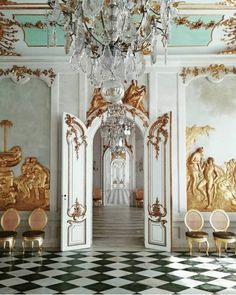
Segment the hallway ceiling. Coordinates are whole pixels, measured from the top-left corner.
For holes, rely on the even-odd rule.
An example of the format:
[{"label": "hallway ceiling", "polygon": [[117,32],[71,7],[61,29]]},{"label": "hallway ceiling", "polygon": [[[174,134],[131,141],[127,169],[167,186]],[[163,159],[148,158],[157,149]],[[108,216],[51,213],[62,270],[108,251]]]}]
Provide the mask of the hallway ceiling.
[{"label": "hallway ceiling", "polygon": [[[215,54],[222,53],[229,54],[236,53],[236,0],[225,0],[221,2],[210,0],[186,0],[179,3],[180,20],[172,25],[169,44],[169,55],[194,54]],[[43,0],[24,0],[16,1],[2,0],[0,4],[0,11],[1,15],[0,23],[8,20],[8,27],[0,33],[0,51],[1,55],[42,56],[65,56],[63,45],[64,45],[64,33],[62,29],[58,27],[57,34],[57,46],[48,48],[47,45],[47,32],[44,15],[47,8],[47,1]],[[4,46],[4,34],[6,37],[7,32],[10,32],[11,45],[12,49],[5,49]],[[234,40],[228,49],[229,35],[232,30]],[[160,47],[160,54],[164,53],[161,45]]]}]

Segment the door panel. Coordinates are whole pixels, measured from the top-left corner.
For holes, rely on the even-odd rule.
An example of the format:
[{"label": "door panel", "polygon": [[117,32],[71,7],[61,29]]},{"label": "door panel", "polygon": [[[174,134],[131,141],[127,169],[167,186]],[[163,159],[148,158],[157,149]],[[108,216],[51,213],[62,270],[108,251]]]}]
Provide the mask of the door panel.
[{"label": "door panel", "polygon": [[82,121],[72,115],[65,113],[63,116],[62,149],[62,191],[61,214],[62,212],[61,221],[61,251],[86,248],[90,246],[91,242],[88,225],[91,212],[90,204],[87,200],[87,195],[86,186],[88,166],[87,160],[88,146],[86,134],[87,130]]},{"label": "door panel", "polygon": [[166,113],[166,114],[159,116],[155,122],[148,128],[144,141],[145,164],[145,195],[144,199],[145,209],[145,247],[165,251],[171,251],[171,204],[172,200],[171,179],[172,170],[171,163],[171,113]]}]

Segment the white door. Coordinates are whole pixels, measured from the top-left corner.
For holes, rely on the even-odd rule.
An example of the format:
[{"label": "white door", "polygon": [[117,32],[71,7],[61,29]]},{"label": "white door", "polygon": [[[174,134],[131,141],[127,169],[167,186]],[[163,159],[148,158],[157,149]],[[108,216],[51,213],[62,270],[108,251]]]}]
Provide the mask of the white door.
[{"label": "white door", "polygon": [[[91,163],[91,148],[92,144],[87,137],[87,130],[83,122],[71,114],[65,113],[63,115],[62,142],[62,188],[61,217],[61,249],[62,251],[86,248],[91,246],[91,229],[92,215],[91,211],[92,207],[92,198],[91,185],[88,185],[88,179],[91,175],[90,167]],[[87,198],[90,194],[91,198]]]},{"label": "white door", "polygon": [[144,198],[145,214],[145,247],[165,251],[171,251],[171,224],[172,220],[171,215],[172,215],[171,208],[172,197],[171,180],[172,169],[171,164],[171,112],[160,116],[152,123],[148,129],[144,138],[144,150],[145,160],[144,164],[145,192]]}]

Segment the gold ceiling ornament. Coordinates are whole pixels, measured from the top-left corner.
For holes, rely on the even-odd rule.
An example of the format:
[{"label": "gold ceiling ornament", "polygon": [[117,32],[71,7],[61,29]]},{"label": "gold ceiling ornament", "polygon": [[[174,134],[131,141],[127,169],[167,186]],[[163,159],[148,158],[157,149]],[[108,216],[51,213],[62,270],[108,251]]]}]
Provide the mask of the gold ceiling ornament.
[{"label": "gold ceiling ornament", "polygon": [[191,30],[206,29],[212,29],[216,27],[219,23],[220,22],[211,21],[207,23],[206,23],[200,19],[196,21],[191,21],[187,18],[189,17],[180,17],[175,19],[175,24],[179,26],[183,25],[187,27]]},{"label": "gold ceiling ornament", "polygon": [[125,92],[123,99],[122,98],[123,103],[131,106],[135,108],[141,112],[146,116],[148,117],[148,113],[145,108],[144,105],[144,100],[146,96],[146,86],[142,85],[143,86],[138,86],[138,81],[136,80],[132,80],[131,84],[127,89]]},{"label": "gold ceiling ornament", "polygon": [[14,51],[15,49],[14,45],[18,40],[15,36],[15,35],[17,32],[17,30],[15,28],[16,23],[12,20],[8,19],[0,12],[0,55],[3,56],[18,56],[19,54]]},{"label": "gold ceiling ornament", "polygon": [[[87,145],[86,136],[84,130],[84,128],[77,122],[76,118],[71,116],[68,114],[66,114],[65,121],[65,122],[67,125],[68,126],[66,136],[67,142],[68,142],[72,139],[74,143],[75,147],[74,147],[76,154],[77,160],[79,157],[79,151],[82,144],[83,144]],[[78,133],[78,129],[79,130],[81,134],[79,137]]]},{"label": "gold ceiling ornament", "polygon": [[221,166],[217,165],[213,157],[204,158],[204,147],[198,147],[188,158],[186,163],[187,167],[187,210],[194,209],[201,211],[211,212],[215,209],[222,209],[226,211],[236,212],[236,181],[235,177],[236,165],[236,160],[232,159],[226,162]]},{"label": "gold ceiling ornament", "polygon": [[168,131],[166,127],[169,121],[169,116],[167,113],[160,117],[159,117],[151,127],[149,131],[147,145],[151,144],[154,146],[156,155],[155,155],[157,160],[158,159],[160,148],[160,144],[163,140],[164,144],[166,144],[169,136]]},{"label": "gold ceiling ornament", "polygon": [[19,81],[28,77],[34,76],[34,77],[47,79],[48,77],[50,80],[50,84],[52,85],[55,79],[56,75],[56,74],[52,68],[48,69],[34,69],[34,70],[25,66],[20,66],[14,65],[10,68],[5,68],[7,69],[0,68],[0,77],[5,76],[11,76],[15,77],[17,81]]},{"label": "gold ceiling ornament", "polygon": [[226,4],[232,6],[236,6],[236,0],[225,0]]},{"label": "gold ceiling ornament", "polygon": [[202,75],[211,76],[216,79],[221,79],[222,77],[222,75],[232,74],[236,75],[236,67],[230,67],[226,66],[223,64],[212,64],[206,67],[184,67],[179,75],[182,77],[183,81],[183,83],[185,83],[188,76],[191,76],[196,77]]},{"label": "gold ceiling ornament", "polygon": [[87,208],[78,202],[78,199],[76,199],[75,203],[72,207],[67,210],[67,214],[71,219],[67,220],[67,224],[68,222],[71,226],[74,223],[78,223],[82,222],[86,219],[85,215],[86,215]]},{"label": "gold ceiling ornament", "polygon": [[6,0],[1,0],[0,2],[0,6],[10,5],[17,4],[17,3],[12,1]]},{"label": "gold ceiling ornament", "polygon": [[220,53],[225,54],[236,54],[236,13],[231,17],[230,17],[227,19],[222,21],[221,24],[224,28],[223,27],[224,32],[224,36],[223,39],[226,43],[227,44],[227,48],[222,52]]}]

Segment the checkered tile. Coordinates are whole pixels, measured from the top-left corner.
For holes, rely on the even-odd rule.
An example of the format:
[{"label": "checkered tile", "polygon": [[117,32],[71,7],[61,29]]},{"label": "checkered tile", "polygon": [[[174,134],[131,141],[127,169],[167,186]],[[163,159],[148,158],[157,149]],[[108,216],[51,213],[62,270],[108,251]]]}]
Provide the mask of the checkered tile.
[{"label": "checkered tile", "polygon": [[226,257],[219,258],[213,255],[209,257],[202,256],[198,256],[189,257],[187,253],[179,252],[172,253],[148,251],[71,251],[69,252],[46,252],[40,257],[35,256],[28,252],[25,256],[19,253],[13,257],[9,257],[4,254],[0,254],[0,294],[112,294],[226,294],[236,294],[236,276],[235,271],[236,259],[236,255],[228,253]]}]

